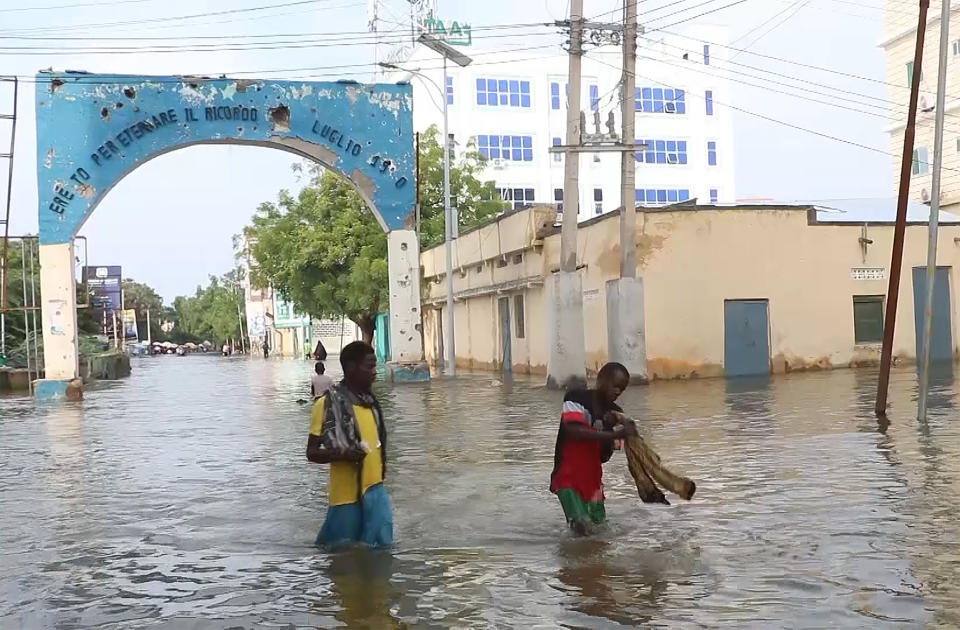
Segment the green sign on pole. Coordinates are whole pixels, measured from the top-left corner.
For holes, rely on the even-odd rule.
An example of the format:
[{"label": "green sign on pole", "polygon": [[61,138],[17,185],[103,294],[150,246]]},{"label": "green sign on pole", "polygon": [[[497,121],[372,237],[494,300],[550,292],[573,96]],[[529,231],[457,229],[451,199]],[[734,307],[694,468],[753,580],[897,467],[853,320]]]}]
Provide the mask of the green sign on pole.
[{"label": "green sign on pole", "polygon": [[472,45],[472,28],[470,24],[466,23],[461,23],[455,20],[446,25],[442,20],[430,17],[425,20],[425,25],[428,33],[450,45],[463,46],[468,46]]}]

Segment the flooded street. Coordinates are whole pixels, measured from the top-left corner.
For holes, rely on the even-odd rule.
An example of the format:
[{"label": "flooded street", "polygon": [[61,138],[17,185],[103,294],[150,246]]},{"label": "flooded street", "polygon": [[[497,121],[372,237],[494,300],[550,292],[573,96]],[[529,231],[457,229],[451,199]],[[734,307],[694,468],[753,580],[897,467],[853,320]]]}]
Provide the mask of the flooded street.
[{"label": "flooded street", "polygon": [[[875,372],[842,370],[777,378],[768,384],[703,381],[632,388],[620,402],[670,466],[698,481],[694,501],[669,507],[641,505],[621,453],[605,468],[609,530],[597,539],[572,539],[557,501],[547,490],[561,397],[540,387],[540,379],[503,384],[484,374],[420,385],[378,386],[391,435],[388,486],[394,498],[397,547],[392,553],[353,552],[331,556],[312,547],[326,509],[326,469],[304,459],[309,408],[296,402],[305,396],[312,363],[195,356],[136,360],[132,379],[99,385],[84,402],[42,407],[25,398],[0,398],[0,628],[309,628],[314,627],[611,628],[641,625],[668,627],[955,627],[960,625],[960,428],[956,387],[949,378],[936,382],[927,424],[915,421],[915,376],[909,371],[893,372],[889,428],[874,419]],[[340,375],[335,356],[328,372]]]}]

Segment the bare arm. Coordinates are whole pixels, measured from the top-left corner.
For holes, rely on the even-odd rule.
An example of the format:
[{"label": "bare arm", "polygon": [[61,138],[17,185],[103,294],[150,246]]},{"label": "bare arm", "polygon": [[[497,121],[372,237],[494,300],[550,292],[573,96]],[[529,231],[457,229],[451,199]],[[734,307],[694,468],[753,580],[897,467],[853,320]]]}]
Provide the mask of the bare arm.
[{"label": "bare arm", "polygon": [[322,448],[322,441],[320,436],[310,434],[308,438],[308,442],[306,454],[308,460],[314,463],[327,464],[336,461],[362,462],[367,453],[361,449],[357,448],[343,452],[333,452]]},{"label": "bare arm", "polygon": [[329,452],[321,448],[321,437],[316,435],[310,434],[308,440],[306,455],[307,459],[313,463],[324,464],[331,463],[332,459]]},{"label": "bare arm", "polygon": [[595,430],[585,425],[577,423],[565,423],[563,427],[564,437],[576,441],[589,441],[612,442],[618,439],[622,439],[630,433],[626,425],[619,425],[610,431],[602,430]]}]

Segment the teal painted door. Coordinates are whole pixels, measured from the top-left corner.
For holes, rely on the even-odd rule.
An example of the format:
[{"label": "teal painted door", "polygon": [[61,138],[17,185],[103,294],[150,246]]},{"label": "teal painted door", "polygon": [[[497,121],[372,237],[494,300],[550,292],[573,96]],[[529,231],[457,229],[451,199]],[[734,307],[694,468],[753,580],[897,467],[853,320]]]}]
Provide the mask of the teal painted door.
[{"label": "teal painted door", "polygon": [[389,318],[389,313],[378,313],[375,319],[375,346],[377,357],[379,363],[386,363],[391,360]]},{"label": "teal painted door", "polygon": [[770,371],[768,300],[726,300],[724,304],[724,340],[725,348],[724,359],[725,373],[727,377],[768,375]]},{"label": "teal painted door", "polygon": [[498,299],[498,305],[500,324],[502,356],[501,354],[503,372],[512,372],[512,360],[510,303],[510,298],[503,297]]},{"label": "teal painted door", "polygon": [[[937,267],[935,271],[934,288],[933,313],[930,355],[932,363],[950,363],[953,359],[953,350],[951,316],[951,302],[949,280],[950,267]],[[916,340],[916,355],[919,361],[923,339],[924,315],[927,285],[927,267],[913,267],[913,276]]]}]

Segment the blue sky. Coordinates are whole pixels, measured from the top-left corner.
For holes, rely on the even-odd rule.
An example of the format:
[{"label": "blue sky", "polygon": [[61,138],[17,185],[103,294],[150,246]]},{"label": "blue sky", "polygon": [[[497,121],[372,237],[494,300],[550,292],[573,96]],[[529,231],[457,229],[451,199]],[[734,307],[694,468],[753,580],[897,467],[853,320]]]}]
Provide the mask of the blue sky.
[{"label": "blue sky", "polygon": [[[889,99],[883,83],[855,81],[836,72],[884,80],[884,56],[879,46],[883,17],[881,0],[746,0],[692,21],[727,25],[737,48],[836,71],[824,72],[742,52],[735,60],[734,105],[746,111],[735,113],[737,192],[739,198],[816,199],[893,196],[892,160],[887,156],[794,128],[799,127],[888,151],[885,113],[854,102],[840,101],[848,110],[810,101],[832,101],[830,94],[852,92]],[[152,74],[237,74],[281,78],[370,79],[371,66],[307,71],[286,70],[373,63],[374,47],[356,42],[343,46],[343,38],[367,29],[367,0],[316,0],[312,3],[184,20],[168,18],[281,4],[293,0],[20,0],[0,5],[1,71],[29,78],[40,68]],[[132,172],[107,196],[81,231],[89,240],[90,264],[122,264],[126,275],[153,285],[169,301],[233,266],[231,236],[241,230],[260,202],[276,199],[277,191],[299,187],[291,154],[255,147],[193,147],[165,155]],[[239,35],[248,47],[256,35],[290,34],[299,38],[306,33],[338,33],[339,45],[295,48],[260,45],[260,49],[159,52],[125,49],[106,53],[31,54],[22,47],[143,47],[144,40],[86,41],[84,37],[141,38]],[[37,231],[36,155],[32,83],[23,84],[11,222],[14,234]],[[567,0],[440,0],[440,15],[480,25],[531,23],[564,18]],[[701,7],[702,0],[641,0],[640,22],[662,27],[735,1],[714,0]],[[475,49],[543,46],[542,55],[558,47],[559,36],[519,28],[520,37],[475,38]],[[620,0],[585,0],[587,16],[598,15],[620,7]],[[809,97],[773,81],[788,82],[788,78],[809,80]],[[223,44],[223,40],[150,40],[159,45]],[[406,0],[390,0],[395,14],[402,15]],[[12,35],[58,39],[9,39]],[[773,90],[799,93],[801,97],[783,95]],[[759,68],[784,75],[761,74]]]}]

